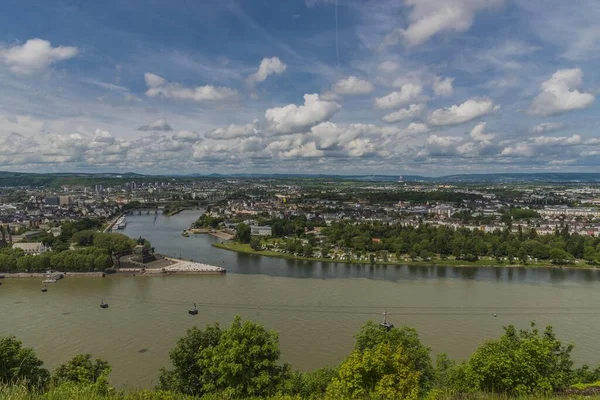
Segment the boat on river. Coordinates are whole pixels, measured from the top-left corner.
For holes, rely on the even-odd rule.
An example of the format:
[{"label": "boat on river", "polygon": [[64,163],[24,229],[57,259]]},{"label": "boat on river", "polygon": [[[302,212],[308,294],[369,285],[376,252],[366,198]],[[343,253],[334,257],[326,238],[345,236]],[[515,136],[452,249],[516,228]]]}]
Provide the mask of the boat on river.
[{"label": "boat on river", "polygon": [[49,278],[51,279],[46,279],[41,282],[43,283],[55,283],[58,281],[55,279]]}]

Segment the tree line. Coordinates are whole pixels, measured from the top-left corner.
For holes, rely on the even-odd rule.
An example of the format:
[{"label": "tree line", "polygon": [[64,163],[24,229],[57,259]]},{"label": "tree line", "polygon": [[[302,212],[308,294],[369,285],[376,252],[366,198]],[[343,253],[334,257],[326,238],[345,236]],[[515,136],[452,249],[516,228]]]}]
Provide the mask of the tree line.
[{"label": "tree line", "polygon": [[[504,328],[504,332],[499,338],[483,342],[467,360],[458,363],[442,354],[432,361],[430,349],[422,343],[416,330],[405,326],[387,329],[371,321],[366,323],[355,337],[354,350],[337,366],[302,373],[279,361],[280,354],[278,334],[252,321],[243,321],[238,315],[229,327],[222,328],[218,323],[201,328],[190,328],[170,352],[171,368],[162,368],[156,389],[126,394],[111,387],[108,377],[110,366],[102,359],[94,359],[88,354],[77,355],[50,374],[32,349],[26,348],[13,336],[0,338],[0,394],[17,381],[31,393],[53,393],[53,398],[81,398],[132,399],[256,399],[263,398],[286,399],[458,399],[471,398],[478,393],[497,393],[507,398],[518,397],[548,396],[558,393],[584,391],[590,388],[600,390],[600,368],[575,367],[571,355],[574,345],[565,345],[556,336],[550,326],[540,331],[533,322],[529,329],[520,330],[511,325]],[[63,395],[74,392],[90,396],[70,397]]]},{"label": "tree line", "polygon": [[[139,243],[149,247],[150,243],[144,239],[132,239],[121,233],[108,233],[98,232],[95,228],[100,227],[96,220],[84,219],[76,222],[68,222],[62,225],[60,235],[56,237],[50,234],[45,235],[38,239],[47,246],[52,246],[52,251],[36,255],[26,255],[22,249],[7,247],[0,249],[0,272],[43,272],[49,269],[73,272],[103,271],[113,266],[113,255],[131,250]],[[80,247],[75,249],[70,249],[71,244]]]},{"label": "tree line", "polygon": [[571,263],[576,259],[584,259],[590,263],[600,263],[600,238],[570,233],[567,225],[550,235],[538,235],[535,229],[524,230],[520,228],[515,233],[508,229],[486,232],[476,229],[456,228],[423,224],[417,227],[377,222],[367,223],[356,223],[341,221],[321,230],[324,237],[320,245],[324,247],[332,246],[362,252],[371,252],[385,250],[399,255],[408,254],[427,258],[436,255],[443,257],[453,256],[459,259],[474,261],[483,256],[521,260],[524,264],[531,258],[550,261],[559,264]]}]

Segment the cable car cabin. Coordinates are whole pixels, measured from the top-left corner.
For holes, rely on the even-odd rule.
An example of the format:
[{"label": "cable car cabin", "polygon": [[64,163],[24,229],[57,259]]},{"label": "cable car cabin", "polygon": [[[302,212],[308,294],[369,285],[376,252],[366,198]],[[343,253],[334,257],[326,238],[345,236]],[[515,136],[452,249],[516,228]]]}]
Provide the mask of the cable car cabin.
[{"label": "cable car cabin", "polygon": [[188,313],[191,315],[197,315],[198,313],[197,306],[196,308],[196,303],[193,304],[193,309],[188,310]]},{"label": "cable car cabin", "polygon": [[380,324],[381,327],[387,331],[388,331],[395,327],[394,326],[393,324],[386,322],[384,322]]},{"label": "cable car cabin", "polygon": [[104,299],[102,299],[100,305],[100,307],[104,309],[108,308],[108,303],[106,303],[105,304]]},{"label": "cable car cabin", "polygon": [[380,327],[386,330],[387,331],[392,330],[390,329],[394,328],[394,325],[388,322],[387,321],[387,312],[384,312],[383,314],[384,318],[382,323],[380,323]]}]

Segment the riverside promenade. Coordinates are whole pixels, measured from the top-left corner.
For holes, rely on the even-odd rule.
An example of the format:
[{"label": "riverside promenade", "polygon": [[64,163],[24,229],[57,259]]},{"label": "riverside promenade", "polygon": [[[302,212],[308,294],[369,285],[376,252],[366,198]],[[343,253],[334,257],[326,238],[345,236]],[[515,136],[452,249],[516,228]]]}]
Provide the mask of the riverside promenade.
[{"label": "riverside promenade", "polygon": [[137,267],[128,267],[118,269],[119,273],[135,273],[147,275],[166,274],[222,274],[226,273],[226,268],[202,263],[189,260],[189,261],[163,256],[159,260],[144,264]]}]

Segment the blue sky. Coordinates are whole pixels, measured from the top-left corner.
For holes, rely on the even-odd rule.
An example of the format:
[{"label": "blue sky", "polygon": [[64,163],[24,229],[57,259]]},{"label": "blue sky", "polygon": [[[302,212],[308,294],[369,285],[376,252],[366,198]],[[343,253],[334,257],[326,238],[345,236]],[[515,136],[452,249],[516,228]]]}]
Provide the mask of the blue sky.
[{"label": "blue sky", "polygon": [[37,171],[133,171],[145,173],[286,172],[354,174],[410,174],[439,175],[456,173],[568,171],[596,171],[600,161],[600,139],[596,127],[600,119],[596,97],[599,91],[600,3],[590,0],[323,0],[209,1],[159,0],[53,1],[5,0],[0,3],[0,170]]}]

